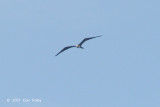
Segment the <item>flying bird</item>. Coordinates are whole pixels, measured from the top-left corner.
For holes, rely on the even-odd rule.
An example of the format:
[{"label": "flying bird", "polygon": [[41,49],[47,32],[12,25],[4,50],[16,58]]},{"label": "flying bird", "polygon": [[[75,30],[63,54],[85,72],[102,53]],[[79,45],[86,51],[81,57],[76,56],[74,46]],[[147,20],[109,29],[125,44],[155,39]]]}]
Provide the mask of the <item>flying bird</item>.
[{"label": "flying bird", "polygon": [[78,45],[74,46],[68,46],[63,48],[60,52],[55,55],[56,56],[57,56],[61,53],[66,50],[74,47],[84,49],[82,46],[82,44],[88,40],[92,39],[103,36],[101,35],[98,36],[86,38],[83,39]]}]

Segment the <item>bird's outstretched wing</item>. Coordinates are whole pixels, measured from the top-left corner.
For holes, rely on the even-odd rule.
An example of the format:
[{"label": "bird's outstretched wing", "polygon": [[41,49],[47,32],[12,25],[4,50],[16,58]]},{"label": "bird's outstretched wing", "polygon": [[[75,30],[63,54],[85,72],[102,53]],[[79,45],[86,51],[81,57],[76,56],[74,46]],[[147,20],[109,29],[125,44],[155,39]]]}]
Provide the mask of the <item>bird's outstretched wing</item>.
[{"label": "bird's outstretched wing", "polygon": [[75,46],[68,46],[64,48],[57,54],[55,56],[59,55],[59,54],[68,49],[73,47],[77,47]]},{"label": "bird's outstretched wing", "polygon": [[100,36],[91,37],[83,39],[83,41],[79,44],[80,46],[86,41],[94,38],[101,37],[103,35],[98,35]]}]

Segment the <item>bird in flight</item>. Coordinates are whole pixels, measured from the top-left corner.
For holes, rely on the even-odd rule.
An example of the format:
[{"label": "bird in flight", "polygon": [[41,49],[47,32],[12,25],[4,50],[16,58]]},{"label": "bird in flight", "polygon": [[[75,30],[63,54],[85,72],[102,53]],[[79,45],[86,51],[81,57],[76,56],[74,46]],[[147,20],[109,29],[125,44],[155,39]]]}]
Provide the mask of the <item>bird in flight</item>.
[{"label": "bird in flight", "polygon": [[103,36],[101,35],[98,36],[86,38],[83,39],[78,45],[74,46],[68,46],[63,48],[60,52],[55,55],[56,56],[57,56],[61,53],[66,50],[74,47],[84,49],[82,46],[82,44],[88,40],[92,39]]}]

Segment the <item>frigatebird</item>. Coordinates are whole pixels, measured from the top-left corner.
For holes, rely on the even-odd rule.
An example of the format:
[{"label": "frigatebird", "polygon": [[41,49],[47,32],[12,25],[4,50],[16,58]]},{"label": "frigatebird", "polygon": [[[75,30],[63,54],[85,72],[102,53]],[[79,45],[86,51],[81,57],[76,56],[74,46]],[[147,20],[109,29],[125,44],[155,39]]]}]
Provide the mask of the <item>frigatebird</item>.
[{"label": "frigatebird", "polygon": [[84,49],[82,46],[82,45],[85,41],[95,38],[103,36],[101,35],[98,36],[86,38],[83,39],[78,45],[74,46],[70,46],[64,47],[58,54],[54,55],[57,56],[61,53],[66,50],[74,47]]}]

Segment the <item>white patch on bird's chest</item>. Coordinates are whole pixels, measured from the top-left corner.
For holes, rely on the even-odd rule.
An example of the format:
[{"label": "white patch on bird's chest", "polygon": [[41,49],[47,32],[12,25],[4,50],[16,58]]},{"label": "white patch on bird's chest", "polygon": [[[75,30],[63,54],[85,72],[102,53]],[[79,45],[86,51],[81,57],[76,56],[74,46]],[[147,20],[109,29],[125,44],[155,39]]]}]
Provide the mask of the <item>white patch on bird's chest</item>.
[{"label": "white patch on bird's chest", "polygon": [[80,48],[80,45],[76,45],[76,48]]}]

